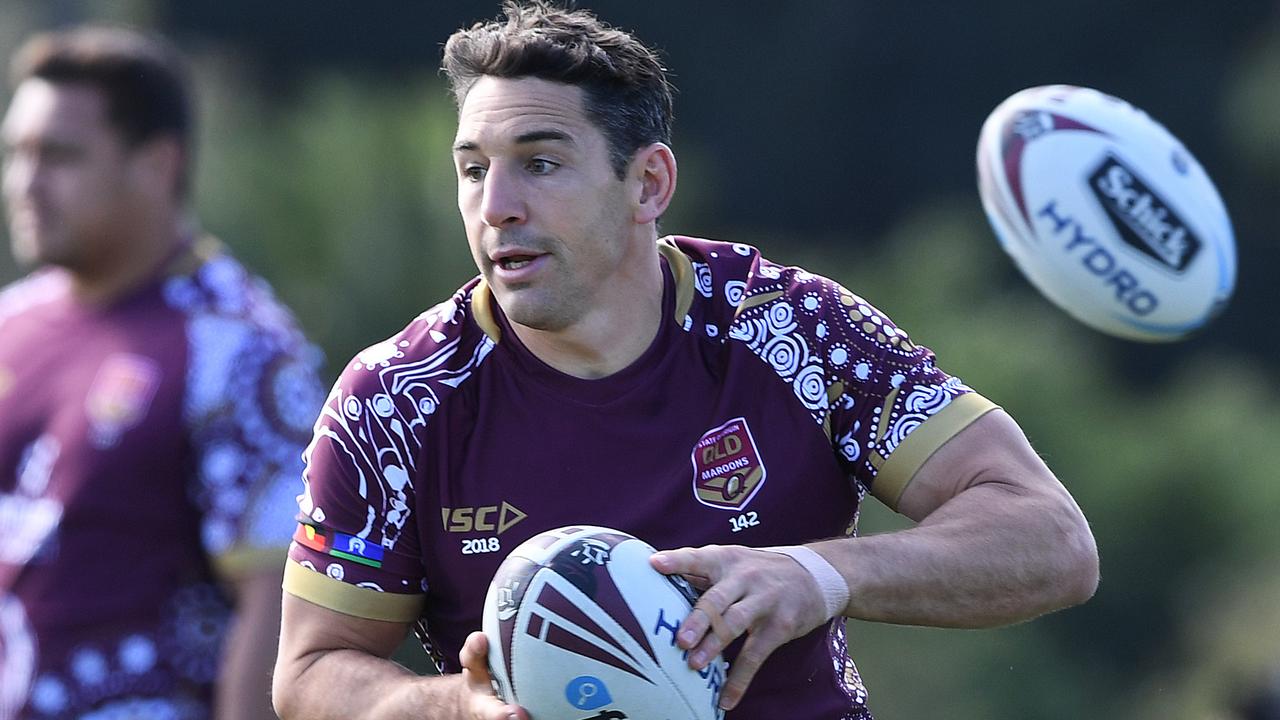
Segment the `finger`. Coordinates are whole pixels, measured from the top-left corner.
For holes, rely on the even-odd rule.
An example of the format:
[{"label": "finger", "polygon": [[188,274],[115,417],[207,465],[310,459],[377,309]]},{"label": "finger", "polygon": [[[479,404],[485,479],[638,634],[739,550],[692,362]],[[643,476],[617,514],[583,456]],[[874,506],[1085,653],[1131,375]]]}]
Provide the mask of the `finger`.
[{"label": "finger", "polygon": [[697,645],[709,632],[723,639],[725,645],[741,632],[734,633],[730,624],[724,622],[723,614],[725,610],[742,597],[746,588],[736,579],[729,577],[707,589],[698,599],[682,623],[677,635],[677,645],[683,649],[690,649]]},{"label": "finger", "polygon": [[712,662],[715,657],[746,631],[751,619],[743,610],[743,605],[739,603],[732,606],[723,614],[715,614],[710,617],[711,631],[705,634],[696,645],[689,650],[688,663],[694,669],[701,670]]},{"label": "finger", "polygon": [[459,661],[463,668],[475,671],[482,671],[487,683],[488,675],[488,641],[483,632],[476,631],[468,635],[459,653]]},{"label": "finger", "polygon": [[676,549],[660,551],[650,557],[650,565],[663,574],[675,574],[694,575],[708,579],[712,577],[707,566],[708,554],[699,549],[686,547]]},{"label": "finger", "polygon": [[[712,631],[706,634],[695,647],[690,650],[689,659],[690,665],[700,670],[712,662],[716,655],[726,650],[729,645],[748,632],[757,633],[762,631],[775,636],[780,634],[766,622],[773,617],[776,610],[773,604],[760,597],[746,594],[722,612],[717,628],[713,623]],[[772,644],[776,647],[784,641],[780,640]]]},{"label": "finger", "polygon": [[694,574],[685,573],[680,575],[694,588],[700,592],[704,591],[709,588],[712,584],[711,580],[706,577]]},{"label": "finger", "polygon": [[778,647],[779,643],[773,641],[762,634],[754,633],[748,635],[732,666],[725,686],[720,698],[720,706],[726,710],[731,710],[740,702],[748,687],[766,658]]},{"label": "finger", "polygon": [[519,706],[505,703],[498,697],[494,691],[487,663],[488,639],[482,632],[473,632],[467,637],[459,654],[463,681],[469,694],[468,709],[471,717],[480,720],[523,720],[528,717]]}]

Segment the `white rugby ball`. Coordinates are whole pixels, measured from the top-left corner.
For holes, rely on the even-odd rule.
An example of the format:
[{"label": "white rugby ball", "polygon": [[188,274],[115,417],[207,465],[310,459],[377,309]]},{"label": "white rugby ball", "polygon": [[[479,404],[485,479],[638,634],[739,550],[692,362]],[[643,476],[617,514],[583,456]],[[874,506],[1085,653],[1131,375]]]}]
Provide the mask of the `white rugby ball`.
[{"label": "white rugby ball", "polygon": [[1126,339],[1156,342],[1178,340],[1206,324],[1224,308],[1234,288],[1236,273],[1235,239],[1227,211],[1211,179],[1190,152],[1165,128],[1133,105],[1092,89],[1065,85],[1026,88],[1000,103],[983,124],[977,148],[979,190],[985,211],[1002,245],[1028,279],[1051,301],[1092,328]]},{"label": "white rugby ball", "polygon": [[718,703],[728,667],[721,656],[700,672],[687,666],[686,652],[675,645],[675,632],[696,601],[695,591],[679,576],[664,576],[648,565],[655,548],[624,532],[595,526],[570,526],[541,533],[516,547],[499,566],[486,595],[482,626],[489,643],[489,667],[499,696],[528,710],[534,720],[708,720],[724,718]]}]

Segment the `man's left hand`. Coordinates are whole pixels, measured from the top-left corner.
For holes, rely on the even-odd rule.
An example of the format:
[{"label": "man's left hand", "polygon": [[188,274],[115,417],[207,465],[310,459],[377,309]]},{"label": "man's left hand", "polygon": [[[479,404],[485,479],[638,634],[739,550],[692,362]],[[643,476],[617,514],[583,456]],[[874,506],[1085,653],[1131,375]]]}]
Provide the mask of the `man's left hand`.
[{"label": "man's left hand", "polygon": [[747,637],[733,663],[719,704],[728,711],[738,704],[749,684],[767,657],[782,644],[802,636],[827,621],[826,607],[816,582],[800,564],[786,555],[739,546],[710,546],[660,551],[651,557],[651,566],[665,574],[681,574],[703,593],[677,633],[677,645],[689,651],[689,666],[699,670],[705,667],[734,640],[745,633]]}]

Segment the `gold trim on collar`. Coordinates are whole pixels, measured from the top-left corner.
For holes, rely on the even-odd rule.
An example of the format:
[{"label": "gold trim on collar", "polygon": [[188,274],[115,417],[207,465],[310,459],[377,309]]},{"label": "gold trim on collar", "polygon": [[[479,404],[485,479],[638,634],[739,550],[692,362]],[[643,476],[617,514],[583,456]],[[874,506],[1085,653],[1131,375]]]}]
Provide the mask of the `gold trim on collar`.
[{"label": "gold trim on collar", "polygon": [[482,278],[472,293],[470,299],[473,317],[476,323],[495,344],[499,342],[501,334],[501,329],[494,316],[491,304],[492,300],[492,292],[486,281]]},{"label": "gold trim on collar", "polygon": [[739,315],[745,310],[768,303],[784,295],[784,291],[771,291],[773,292],[764,293],[757,295],[744,297],[735,311],[734,317],[735,321]]},{"label": "gold trim on collar", "polygon": [[218,256],[226,252],[226,247],[221,240],[211,235],[204,234],[186,247],[181,249],[165,268],[164,273],[167,277],[192,275],[203,265]]},{"label": "gold trim on collar", "polygon": [[657,242],[657,247],[661,255],[667,259],[675,284],[675,303],[674,318],[677,326],[683,326],[684,319],[688,314],[692,304],[694,291],[694,273],[691,260],[667,237]]}]

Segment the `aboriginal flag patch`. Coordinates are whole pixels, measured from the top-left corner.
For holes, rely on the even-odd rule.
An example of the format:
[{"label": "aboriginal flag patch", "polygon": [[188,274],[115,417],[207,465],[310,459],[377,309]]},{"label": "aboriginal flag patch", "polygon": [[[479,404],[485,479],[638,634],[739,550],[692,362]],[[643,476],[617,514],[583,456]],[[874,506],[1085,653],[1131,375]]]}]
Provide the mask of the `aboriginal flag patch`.
[{"label": "aboriginal flag patch", "polygon": [[302,546],[318,552],[372,567],[380,568],[383,562],[384,552],[382,547],[355,536],[330,530],[305,522],[300,522],[292,539]]}]

